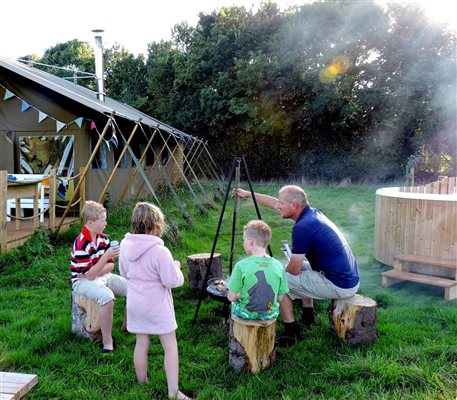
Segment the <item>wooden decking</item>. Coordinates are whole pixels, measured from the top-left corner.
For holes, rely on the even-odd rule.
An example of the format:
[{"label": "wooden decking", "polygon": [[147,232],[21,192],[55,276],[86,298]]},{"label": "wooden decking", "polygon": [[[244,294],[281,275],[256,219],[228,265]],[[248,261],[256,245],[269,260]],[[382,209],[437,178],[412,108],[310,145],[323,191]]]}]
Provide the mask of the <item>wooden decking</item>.
[{"label": "wooden decking", "polygon": [[[20,228],[19,230],[16,230],[16,225],[13,220],[6,223],[7,227],[7,250],[23,245],[28,238],[32,236],[34,232],[34,228],[32,220],[21,221]],[[71,224],[79,221],[79,217],[66,217],[60,231],[66,230]],[[41,225],[49,229],[49,218],[45,218],[44,223]],[[56,223],[59,224],[61,217],[56,217]]]},{"label": "wooden decking", "polygon": [[0,400],[16,400],[20,399],[28,392],[38,383],[38,379],[37,375],[31,374],[14,373],[4,372],[0,372]]},{"label": "wooden decking", "polygon": [[[80,218],[70,217],[70,215],[80,215],[85,202],[85,190],[82,184],[79,190],[79,199],[75,199],[75,193],[73,193],[71,200],[67,199],[62,202],[57,199],[57,179],[55,169],[52,169],[49,176],[46,176],[42,181],[30,180],[25,179],[25,175],[11,175],[11,178],[19,176],[21,179],[16,182],[8,182],[8,175],[7,171],[0,171],[0,253],[22,245],[34,232],[40,225],[40,219],[39,213],[37,189],[39,183],[48,180],[49,191],[45,198],[50,206],[47,209],[44,220],[41,225],[54,232],[56,232],[67,229],[73,223]],[[21,201],[31,196],[34,198],[33,205],[33,212],[24,219],[16,219],[12,216],[10,222],[7,214],[11,214],[12,207],[7,207],[8,200],[15,199],[14,213],[16,216],[17,209],[21,208]],[[80,176],[80,174],[73,177],[67,177],[66,180],[72,180]],[[61,226],[62,216],[66,217]],[[37,178],[34,174],[29,176]],[[74,205],[70,208],[69,203]],[[24,207],[27,211],[28,207]]]}]

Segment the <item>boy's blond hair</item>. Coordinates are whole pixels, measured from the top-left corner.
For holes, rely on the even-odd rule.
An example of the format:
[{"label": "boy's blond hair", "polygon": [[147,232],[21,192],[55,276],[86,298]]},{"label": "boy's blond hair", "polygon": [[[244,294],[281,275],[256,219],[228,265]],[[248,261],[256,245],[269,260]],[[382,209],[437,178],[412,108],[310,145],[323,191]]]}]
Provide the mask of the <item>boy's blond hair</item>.
[{"label": "boy's blond hair", "polygon": [[152,234],[156,236],[161,237],[166,227],[164,216],[160,208],[152,204],[145,202],[138,202],[134,208],[131,220],[132,232],[134,234]]},{"label": "boy's blond hair", "polygon": [[244,235],[249,238],[253,240],[256,245],[260,247],[266,248],[269,244],[271,240],[272,234],[270,227],[266,223],[261,220],[251,220],[244,228]]},{"label": "boy's blond hair", "polygon": [[97,202],[89,200],[85,204],[82,211],[82,216],[83,224],[85,224],[90,221],[94,221],[98,220],[104,213],[106,216],[106,210],[103,206],[103,205]]}]

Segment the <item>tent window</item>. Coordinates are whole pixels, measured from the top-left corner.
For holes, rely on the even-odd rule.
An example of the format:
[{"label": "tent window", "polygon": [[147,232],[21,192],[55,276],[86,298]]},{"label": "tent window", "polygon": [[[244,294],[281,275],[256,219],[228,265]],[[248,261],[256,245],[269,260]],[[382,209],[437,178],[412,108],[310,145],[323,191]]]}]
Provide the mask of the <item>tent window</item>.
[{"label": "tent window", "polygon": [[[140,145],[137,143],[132,143],[131,146],[131,148],[137,160],[139,160],[141,156],[141,152]],[[132,156],[132,167],[134,167],[136,166],[135,161]]]},{"label": "tent window", "polygon": [[56,172],[57,176],[71,176],[73,172],[74,162],[73,146],[74,138],[73,136],[56,135],[58,136],[19,136],[20,156],[20,172],[32,174],[49,174],[51,168],[56,168]]},{"label": "tent window", "polygon": [[165,147],[162,152],[162,154],[161,161],[162,165],[166,165],[168,161],[169,157],[169,151],[167,147]]},{"label": "tent window", "polygon": [[[106,144],[103,140],[102,143],[98,149],[98,150],[92,162],[91,168],[94,169],[106,169],[108,168],[107,157],[107,146]],[[95,136],[90,138],[90,150],[91,154],[93,153],[93,149],[94,149],[98,141],[98,137]]]},{"label": "tent window", "polygon": [[153,166],[154,162],[154,154],[151,147],[150,147],[147,152],[146,155],[146,166]]},{"label": "tent window", "polygon": [[[149,147],[146,152],[146,157],[145,155],[144,162],[145,166],[152,166],[154,162],[154,155],[151,147]],[[146,149],[146,145],[143,143],[141,143],[140,146],[141,154],[145,154],[144,153]]]},{"label": "tent window", "polygon": [[[117,163],[121,154],[123,150],[122,148],[113,146],[114,159],[114,163]],[[124,152],[124,155],[123,155],[120,163],[119,164],[118,168],[127,168],[127,152]]]}]

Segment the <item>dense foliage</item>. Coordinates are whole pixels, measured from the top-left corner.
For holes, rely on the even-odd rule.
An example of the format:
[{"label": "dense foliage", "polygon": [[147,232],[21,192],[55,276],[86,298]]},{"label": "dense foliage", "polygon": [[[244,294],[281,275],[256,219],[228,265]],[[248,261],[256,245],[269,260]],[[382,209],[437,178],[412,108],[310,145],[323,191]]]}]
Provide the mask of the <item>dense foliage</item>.
[{"label": "dense foliage", "polygon": [[[373,2],[323,1],[297,7],[281,12],[275,3],[266,2],[255,12],[239,7],[222,8],[209,14],[201,14],[196,28],[183,23],[174,26],[172,41],[149,43],[147,57],[136,57],[118,46],[104,52],[107,69],[106,91],[109,96],[125,102],[188,133],[207,139],[216,159],[224,168],[235,155],[245,155],[256,178],[297,177],[326,180],[375,180],[393,179],[404,175],[405,167],[414,165],[424,179],[433,179],[439,174],[455,175],[457,150],[456,125],[456,35],[444,26],[432,23],[414,4],[381,6]],[[57,60],[50,56],[63,50],[58,46],[47,51],[43,58],[48,62]],[[81,55],[75,51],[75,57],[69,60],[62,57],[63,65],[74,65]]]}]

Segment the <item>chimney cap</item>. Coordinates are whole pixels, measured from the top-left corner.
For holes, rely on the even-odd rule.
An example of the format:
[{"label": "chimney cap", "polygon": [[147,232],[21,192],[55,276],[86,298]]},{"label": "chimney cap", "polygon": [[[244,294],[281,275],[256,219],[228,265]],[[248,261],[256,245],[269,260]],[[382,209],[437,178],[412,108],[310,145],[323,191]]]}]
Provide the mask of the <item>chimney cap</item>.
[{"label": "chimney cap", "polygon": [[102,29],[95,29],[91,31],[94,33],[102,33],[105,31]]}]

